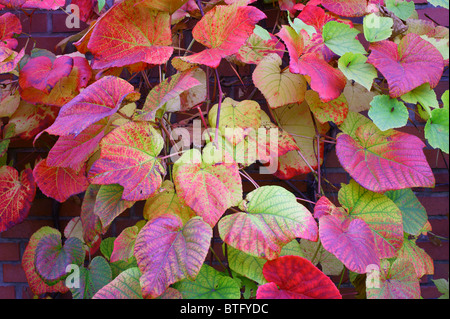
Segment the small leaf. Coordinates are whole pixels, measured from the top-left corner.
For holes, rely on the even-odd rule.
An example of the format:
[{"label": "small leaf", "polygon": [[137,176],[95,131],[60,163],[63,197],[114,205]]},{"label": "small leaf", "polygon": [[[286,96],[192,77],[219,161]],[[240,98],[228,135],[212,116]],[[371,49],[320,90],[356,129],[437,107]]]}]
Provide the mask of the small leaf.
[{"label": "small leaf", "polygon": [[[435,279],[437,280],[432,279],[433,282],[437,288],[439,292],[443,294],[437,299],[449,299],[449,284],[448,280],[446,280],[442,278],[443,279]],[[448,8],[448,3],[447,6]]]},{"label": "small leaf", "polygon": [[377,126],[380,130],[385,131],[394,128],[400,128],[406,125],[408,121],[409,117],[409,113],[407,107],[401,102],[396,99],[392,99],[386,95],[378,95],[380,96],[375,96],[371,103],[371,107],[368,114],[369,116]]},{"label": "small leaf", "polygon": [[350,52],[348,52],[341,57],[338,62],[338,67],[347,78],[355,81],[365,87],[369,91],[371,90],[374,80],[378,75],[377,71],[372,65],[367,63],[367,57],[359,53],[355,54]]},{"label": "small leaf", "polygon": [[379,16],[375,13],[371,13],[371,14],[365,17],[363,22],[364,34],[367,41],[372,42],[376,42],[380,41],[385,40],[391,37],[393,31],[392,26],[393,28],[394,23],[393,19],[389,17],[383,17]]},{"label": "small leaf", "polygon": [[367,53],[362,45],[356,38],[356,37],[360,32],[346,24],[333,21],[329,21],[323,28],[323,40],[326,46],[332,50],[335,53],[341,56],[348,52],[355,53],[365,54]]},{"label": "small leaf", "polygon": [[426,125],[425,126],[425,136],[429,143],[433,148],[439,148],[444,152],[448,154],[449,152],[449,108],[445,108],[441,109],[435,109],[431,112],[431,116]]},{"label": "small leaf", "polygon": [[108,263],[104,258],[100,256],[96,256],[91,261],[88,268],[80,267],[80,288],[71,288],[72,295],[74,299],[90,299],[101,289],[105,286],[112,280],[112,276],[111,269]]},{"label": "small leaf", "polygon": [[431,108],[439,108],[439,103],[438,103],[435,91],[431,88],[429,83],[424,83],[424,84],[412,90],[401,97],[404,101],[408,103],[415,104],[420,103],[420,104],[431,117]]},{"label": "small leaf", "polygon": [[[332,254],[323,248],[323,246],[319,247],[317,246],[322,245],[320,241],[315,242],[304,239],[300,241],[300,247],[303,257],[307,259],[317,266],[320,262],[320,266],[323,273],[329,276],[337,276],[341,274],[344,268],[343,263]],[[316,258],[313,260],[312,260],[314,256]]]},{"label": "small leaf", "polygon": [[114,248],[111,255],[110,260],[111,262],[115,262],[119,260],[129,261],[133,257],[135,242],[137,237],[140,230],[137,226],[133,226],[125,228],[115,240],[114,243]]},{"label": "small leaf", "polygon": [[403,20],[406,20],[412,16],[412,15],[415,11],[415,5],[414,1],[408,1],[390,0],[386,0],[386,8],[390,11],[391,11],[398,17]]}]

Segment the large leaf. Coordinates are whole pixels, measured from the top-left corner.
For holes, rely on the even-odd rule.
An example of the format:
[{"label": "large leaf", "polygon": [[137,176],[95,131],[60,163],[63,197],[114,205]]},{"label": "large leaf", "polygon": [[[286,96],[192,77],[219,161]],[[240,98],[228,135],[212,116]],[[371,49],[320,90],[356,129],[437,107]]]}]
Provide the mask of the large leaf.
[{"label": "large leaf", "polygon": [[342,297],[335,285],[328,276],[327,276],[306,259],[298,256],[285,256],[268,262],[264,265],[263,272],[265,278],[269,283],[259,286],[257,293],[257,299],[341,299]]},{"label": "large leaf", "polygon": [[66,136],[72,134],[77,135],[90,126],[100,120],[115,113],[120,107],[122,102],[127,95],[134,92],[133,86],[126,81],[120,78],[112,76],[106,76],[89,86],[67,104],[62,107],[56,120],[46,131],[50,134]]},{"label": "large leaf", "polygon": [[100,145],[101,149],[100,157],[92,166],[89,172],[88,176],[91,183],[104,185],[113,184],[119,184],[123,186],[124,190],[122,196],[123,200],[133,201],[144,200],[148,198],[161,186],[162,180],[161,174],[165,174],[165,169],[157,157],[163,148],[164,141],[160,134],[147,122],[130,122],[117,128],[103,138]]},{"label": "large leaf", "polygon": [[32,171],[31,169],[26,169],[21,172],[19,177],[19,173],[15,168],[8,166],[2,166],[0,169],[0,233],[23,221],[27,217],[36,192],[36,187]]},{"label": "large leaf", "polygon": [[403,241],[403,228],[401,212],[394,202],[384,195],[378,194],[365,189],[359,185],[352,179],[348,185],[343,185],[339,192],[339,201],[342,206],[348,210],[348,216],[349,222],[356,219],[361,219],[369,226],[373,233],[377,252],[380,258],[389,258],[397,255],[397,251],[401,248]]},{"label": "large leaf", "polygon": [[4,4],[12,8],[40,9],[47,10],[56,10],[65,5],[65,0],[0,0],[0,4]]},{"label": "large leaf", "polygon": [[72,170],[74,169],[53,166],[49,166],[46,159],[39,162],[34,168],[33,173],[37,185],[42,192],[47,196],[55,199],[60,202],[64,202],[71,196],[84,192],[90,184],[85,174],[85,167],[78,171]]},{"label": "large leaf", "polygon": [[411,189],[402,189],[404,190],[389,191],[384,194],[394,202],[401,211],[402,215],[404,232],[416,236],[420,235],[428,220],[427,212]]},{"label": "large leaf", "polygon": [[444,67],[444,63],[442,55],[433,45],[416,34],[410,33],[403,38],[398,45],[396,43],[386,40],[370,44],[371,53],[367,62],[374,65],[384,76],[388,82],[391,98],[399,97],[407,93],[417,87],[425,83],[429,83],[432,88],[437,86],[443,73]]},{"label": "large leaf", "polygon": [[210,266],[204,264],[195,280],[189,279],[183,280],[175,285],[176,289],[182,293],[184,299],[240,299],[241,294],[239,286],[237,282],[231,278],[219,272]]},{"label": "large leaf", "polygon": [[323,28],[323,40],[326,46],[330,49],[335,53],[341,56],[348,52],[356,54],[365,54],[367,53],[361,43],[355,38],[360,32],[354,28],[351,28],[349,25],[335,21],[329,21]]},{"label": "large leaf", "polygon": [[140,281],[144,297],[149,297],[154,298],[160,296],[166,289],[170,285],[182,279],[186,278],[195,279],[203,263],[209,248],[212,235],[212,228],[199,217],[194,217],[184,225],[179,217],[169,214],[159,217],[148,222],[141,230],[136,240],[134,252],[139,268],[142,273]]},{"label": "large leaf", "polygon": [[387,9],[392,12],[399,18],[403,20],[406,20],[412,16],[415,11],[415,2],[413,1],[409,1],[385,0]]},{"label": "large leaf", "polygon": [[97,22],[93,30],[88,43],[88,49],[94,54],[93,69],[100,69],[125,66],[141,62],[152,64],[163,64],[168,61],[173,52],[170,24],[170,13],[154,10],[150,1],[130,0],[117,3],[106,13]]},{"label": "large leaf", "polygon": [[270,260],[276,259],[279,255],[283,246],[296,238],[303,238],[316,241],[318,237],[318,231],[317,224],[308,210],[302,205],[298,203],[294,195],[282,187],[276,186],[265,186],[255,190],[248,194],[245,201],[240,204],[240,207],[244,212],[228,215],[221,219],[219,223],[219,232],[220,236],[224,242],[235,248],[245,252],[250,255]]},{"label": "large leaf", "polygon": [[[434,187],[435,183],[434,176],[423,152],[425,145],[418,137],[393,130],[382,132],[372,122],[356,126],[352,133],[343,128],[344,134],[338,135],[336,150],[338,158],[343,167],[359,184],[370,190],[382,193],[386,191],[414,187]],[[352,116],[347,126],[356,118]],[[366,118],[359,114],[357,118]]]},{"label": "large leaf", "polygon": [[[213,227],[229,207],[236,206],[242,198],[242,181],[239,175],[239,169],[237,165],[234,161],[226,161],[221,158],[216,162],[208,158],[208,151],[206,147],[202,155],[199,150],[193,149],[183,154],[175,164],[173,173],[176,190],[179,197],[210,225]],[[209,143],[207,147],[213,146]]]},{"label": "large leaf", "polygon": [[0,23],[3,27],[0,31],[0,46],[4,46],[11,49],[15,49],[18,43],[16,39],[14,38],[14,34],[22,34],[22,26],[20,21],[18,17],[13,14],[8,12],[0,16]]},{"label": "large leaf", "polygon": [[375,13],[372,13],[364,18],[363,25],[364,31],[364,35],[367,41],[372,42],[376,42],[380,41],[385,40],[391,37],[393,31],[392,28],[394,24],[394,20],[392,18],[379,16]]},{"label": "large leaf", "polygon": [[36,295],[40,295],[49,292],[47,293],[57,292],[64,293],[68,291],[68,289],[63,281],[61,281],[54,285],[50,285],[46,284],[36,271],[35,266],[35,260],[36,250],[38,243],[40,239],[47,235],[52,234],[59,235],[59,232],[55,229],[48,226],[44,226],[37,231],[31,236],[29,241],[23,254],[21,263],[25,273],[27,280],[29,286],[32,292]]},{"label": "large leaf", "polygon": [[196,54],[181,58],[189,63],[196,63],[206,65],[213,68],[217,68],[223,58],[237,53],[242,45],[244,44],[253,32],[256,23],[266,17],[264,13],[255,7],[251,6],[240,6],[237,4],[227,6],[219,5],[208,11],[196,25],[193,30],[193,38],[208,48]]},{"label": "large leaf", "polygon": [[83,244],[81,240],[75,237],[68,238],[62,245],[61,238],[61,234],[59,233],[52,233],[44,235],[39,241],[36,248],[35,267],[37,272],[44,280],[47,284],[54,284],[67,276],[66,267],[70,265],[81,265],[85,256],[85,252],[83,248]]},{"label": "large leaf", "polygon": [[121,273],[112,281],[99,290],[93,297],[93,299],[142,299],[142,291],[139,280],[141,276],[141,273],[137,267],[133,267],[126,270]]},{"label": "large leaf", "polygon": [[71,288],[72,295],[74,299],[91,299],[95,294],[112,280],[112,276],[111,269],[108,263],[104,258],[100,256],[96,256],[89,264],[88,268],[80,267],[80,276],[79,280],[80,286],[78,287]]},{"label": "large leaf", "polygon": [[379,283],[379,287],[374,286],[372,287],[368,287],[366,291],[368,299],[419,299],[421,294],[419,281],[416,274],[413,264],[412,265],[408,259],[398,258],[392,264],[387,260],[383,260],[381,264]]},{"label": "large leaf", "polygon": [[263,94],[271,108],[278,108],[285,105],[293,103],[299,103],[303,102],[306,90],[306,82],[303,76],[292,73],[288,70],[281,71],[280,66],[281,68],[282,61],[279,55],[271,54],[261,61],[256,68],[253,74],[253,81],[255,85]]},{"label": "large leaf", "polygon": [[351,271],[359,273],[366,273],[368,266],[373,265],[379,266],[379,258],[376,249],[373,232],[362,219],[342,220],[334,215],[321,217],[319,221],[319,235],[324,248],[335,255]]}]

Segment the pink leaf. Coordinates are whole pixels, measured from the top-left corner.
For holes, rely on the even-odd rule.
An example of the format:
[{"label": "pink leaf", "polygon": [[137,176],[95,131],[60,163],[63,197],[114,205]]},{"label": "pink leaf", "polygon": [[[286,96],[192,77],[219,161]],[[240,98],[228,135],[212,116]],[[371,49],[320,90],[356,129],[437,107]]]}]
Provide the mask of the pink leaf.
[{"label": "pink leaf", "polygon": [[0,26],[2,26],[0,30],[0,47],[5,46],[10,49],[15,49],[18,43],[16,39],[13,38],[14,34],[22,34],[22,27],[20,21],[14,14],[10,13],[6,13],[0,16]]}]

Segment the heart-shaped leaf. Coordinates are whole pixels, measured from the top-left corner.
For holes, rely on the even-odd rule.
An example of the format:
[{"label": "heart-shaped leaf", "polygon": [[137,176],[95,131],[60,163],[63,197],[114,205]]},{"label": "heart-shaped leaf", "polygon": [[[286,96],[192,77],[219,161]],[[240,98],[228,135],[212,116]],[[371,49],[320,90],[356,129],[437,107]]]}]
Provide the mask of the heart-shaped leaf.
[{"label": "heart-shaped leaf", "polygon": [[342,220],[334,215],[321,217],[319,221],[319,235],[324,248],[333,254],[351,271],[358,273],[366,273],[368,265],[374,265],[379,266],[379,258],[376,249],[374,238],[372,231],[366,223],[362,219]]},{"label": "heart-shaped leaf", "polygon": [[83,244],[81,240],[75,237],[68,238],[63,245],[61,241],[61,235],[59,232],[44,235],[39,241],[36,248],[35,267],[37,272],[46,283],[53,284],[67,276],[66,267],[72,264],[80,266],[83,261],[85,256],[85,252],[83,248]]},{"label": "heart-shaped leaf", "polygon": [[400,128],[406,125],[408,121],[409,117],[409,112],[407,108],[404,103],[399,101],[396,99],[392,99],[387,95],[378,95],[380,96],[375,96],[371,103],[371,107],[368,114],[372,120],[380,130],[384,131],[395,128]]},{"label": "heart-shaped leaf", "polygon": [[131,227],[125,228],[115,240],[114,243],[114,248],[112,253],[110,257],[110,261],[113,262],[120,260],[128,261],[129,259],[133,257],[134,249],[135,242],[137,237],[140,230],[136,225]]},{"label": "heart-shaped leaf", "polygon": [[415,239],[411,240],[405,236],[404,242],[402,248],[400,249],[398,258],[406,259],[412,264],[413,264],[417,274],[417,278],[421,278],[425,275],[434,275],[434,263],[432,258],[421,248],[417,246]]},{"label": "heart-shaped leaf", "polygon": [[370,64],[366,63],[368,58],[363,55],[364,54],[348,52],[341,57],[338,62],[338,67],[342,72],[348,79],[353,80],[365,87],[369,91],[371,90],[373,83],[374,79],[378,76],[376,69]]},{"label": "heart-shaped leaf", "polygon": [[284,188],[277,186],[264,186],[253,191],[247,195],[246,200],[240,204],[240,208],[246,212],[228,215],[221,219],[219,223],[219,234],[223,241],[233,247],[253,256],[270,260],[276,259],[279,255],[283,246],[296,238],[303,238],[316,241],[318,237],[318,231],[317,224],[308,210],[302,205],[298,203],[295,196]]},{"label": "heart-shaped leaf", "polygon": [[148,222],[141,230],[136,240],[134,252],[139,268],[143,274],[140,280],[144,297],[149,297],[154,298],[160,296],[168,286],[182,279],[187,278],[195,279],[203,263],[209,248],[212,235],[212,228],[199,217],[194,217],[184,225],[179,217],[170,214],[159,217]]},{"label": "heart-shaped leaf", "polygon": [[92,166],[89,172],[88,176],[91,183],[104,185],[113,184],[119,184],[124,187],[122,199],[130,201],[144,200],[150,197],[161,186],[162,180],[161,174],[164,174],[165,169],[157,157],[163,148],[164,141],[160,134],[147,122],[130,122],[117,128],[103,138],[100,144],[101,152],[100,157]]},{"label": "heart-shaped leaf", "polygon": [[55,122],[46,131],[50,134],[66,136],[72,134],[77,135],[90,126],[102,119],[115,113],[120,107],[122,102],[127,95],[134,92],[134,87],[126,81],[120,78],[112,76],[107,76],[102,78],[86,88],[77,96],[68,103],[62,107]]},{"label": "heart-shaped leaf", "polygon": [[444,68],[444,63],[442,55],[433,45],[416,34],[410,33],[403,38],[398,45],[396,43],[386,40],[371,44],[370,48],[372,52],[369,57],[368,62],[375,66],[381,72],[388,82],[391,97],[394,98],[402,96],[417,87],[425,83],[429,83],[432,88],[437,86],[442,76]]},{"label": "heart-shaped leaf", "polygon": [[112,276],[111,269],[108,263],[104,258],[100,256],[96,256],[89,264],[88,268],[80,267],[80,278],[79,276],[80,285],[79,287],[71,288],[71,292],[74,299],[91,299],[95,294],[112,280]]},{"label": "heart-shaped leaf", "polygon": [[219,272],[212,267],[204,264],[200,270],[196,279],[194,280],[185,279],[175,285],[176,289],[182,293],[184,299],[240,299],[240,288],[237,282],[231,278]]},{"label": "heart-shaped leaf", "polygon": [[23,221],[28,215],[31,205],[36,193],[36,187],[32,169],[26,169],[21,172],[19,177],[19,173],[15,168],[8,166],[2,166],[0,169],[0,233]]},{"label": "heart-shaped leaf", "polygon": [[363,22],[364,34],[367,41],[372,42],[376,42],[384,40],[390,38],[393,32],[392,28],[394,24],[394,20],[389,17],[383,17],[379,16],[375,13],[371,13],[371,14],[365,17]]},{"label": "heart-shaped leaf", "polygon": [[195,40],[208,48],[196,54],[181,58],[187,62],[201,64],[214,68],[218,67],[222,58],[235,54],[239,51],[240,47],[244,44],[253,32],[256,23],[267,17],[262,11],[252,6],[239,6],[239,4],[235,4],[227,6],[218,5],[206,13],[202,18],[195,26],[192,32]]},{"label": "heart-shaped leaf", "polygon": [[0,23],[3,27],[0,31],[0,46],[6,47],[10,49],[15,49],[18,43],[16,39],[14,38],[14,34],[22,34],[22,26],[20,21],[18,17],[11,13],[8,12],[0,16]]},{"label": "heart-shaped leaf", "polygon": [[141,62],[152,64],[163,64],[168,61],[173,52],[170,24],[170,13],[155,10],[150,1],[130,0],[117,3],[97,21],[91,35],[87,46],[94,56],[93,69],[103,69],[113,67],[118,67],[130,65]]},{"label": "heart-shaped leaf", "polygon": [[[371,122],[356,126],[349,124],[355,121],[355,117],[347,117],[348,123],[344,125],[356,128],[351,132],[344,127],[344,134],[340,134],[337,139],[336,153],[340,162],[346,171],[362,186],[372,191],[382,193],[386,191],[414,187],[434,187],[435,183],[434,176],[422,150],[426,146],[418,137],[393,130],[382,132]],[[366,118],[359,114],[356,118]]]},{"label": "heart-shaped leaf", "polygon": [[93,297],[93,299],[143,299],[142,295],[142,291],[139,280],[141,276],[141,273],[137,267],[133,267],[126,270],[122,272],[112,281],[99,290]]},{"label": "heart-shaped leaf", "polygon": [[85,167],[78,171],[75,171],[70,168],[65,168],[54,166],[49,166],[46,159],[39,162],[34,168],[33,173],[37,185],[42,192],[47,196],[55,199],[60,202],[64,202],[71,196],[84,192],[90,184],[85,174]]},{"label": "heart-shaped leaf", "polygon": [[441,149],[444,152],[448,154],[449,152],[449,108],[435,109],[431,112],[431,116],[427,123],[425,127],[425,136],[432,147]]},{"label": "heart-shaped leaf", "polygon": [[328,276],[327,276],[306,259],[298,256],[284,256],[266,263],[263,268],[263,274],[268,283],[260,286],[257,291],[257,299],[343,299],[335,285]]},{"label": "heart-shaped leaf", "polygon": [[257,66],[253,74],[253,81],[255,85],[263,94],[271,108],[278,108],[285,105],[293,103],[299,103],[303,102],[306,89],[306,81],[301,75],[291,73],[289,70],[281,71],[280,67],[282,63],[282,61],[278,54],[271,54],[263,59]]},{"label": "heart-shaped leaf", "polygon": [[[236,58],[240,61],[247,64],[259,64],[267,55],[275,53],[282,57],[285,49],[285,46],[273,35],[269,33],[269,39],[264,39],[260,36],[256,34],[256,30],[248,39],[246,43],[242,46],[236,54]],[[258,27],[258,25],[255,26]]]},{"label": "heart-shaped leaf", "polygon": [[341,56],[348,52],[356,54],[365,54],[367,53],[361,43],[357,39],[356,37],[360,32],[354,28],[351,28],[348,24],[340,23],[336,21],[331,21],[324,25],[322,34],[325,45],[335,53]]},{"label": "heart-shaped leaf", "polygon": [[[193,149],[183,154],[175,164],[173,174],[174,178],[174,182],[178,196],[212,227],[214,226],[227,209],[238,204],[242,197],[242,181],[239,175],[239,169],[237,165],[233,160],[225,161],[220,157],[219,162],[213,160],[208,158],[208,150],[206,147],[202,155],[199,150]],[[211,149],[212,144],[208,144],[209,151]]]}]

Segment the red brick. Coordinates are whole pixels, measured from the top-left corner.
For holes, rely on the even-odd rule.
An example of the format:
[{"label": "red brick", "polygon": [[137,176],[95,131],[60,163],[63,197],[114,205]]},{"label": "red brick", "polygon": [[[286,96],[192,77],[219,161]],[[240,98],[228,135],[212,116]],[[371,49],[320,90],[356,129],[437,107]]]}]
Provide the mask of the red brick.
[{"label": "red brick", "polygon": [[31,16],[27,16],[26,14],[20,13],[16,15],[18,16],[18,17],[21,22],[22,28],[22,32],[25,33],[31,34],[32,33],[43,33],[47,32],[47,14],[37,13],[32,14]]},{"label": "red brick", "polygon": [[422,285],[421,290],[421,296],[425,299],[433,299],[437,298],[442,295],[437,289],[435,286],[427,286],[423,287]]},{"label": "red brick", "polygon": [[433,149],[424,149],[424,153],[431,168],[441,168],[446,169],[448,164],[449,164],[449,156],[450,155],[441,153],[439,150]]},{"label": "red brick", "polygon": [[441,242],[441,246],[437,246],[430,242],[418,242],[417,244],[420,248],[424,249],[427,254],[434,260],[448,260],[449,258],[449,243],[447,242]]},{"label": "red brick", "polygon": [[26,283],[27,281],[24,270],[23,269],[21,264],[20,263],[14,264],[9,264],[5,263],[4,265],[3,263],[3,282],[7,283],[10,282],[21,282]]},{"label": "red brick", "polygon": [[19,244],[17,243],[0,243],[0,261],[16,261],[20,259],[20,255]]},{"label": "red brick", "polygon": [[32,204],[30,209],[29,216],[51,216],[52,212],[53,200],[49,198],[35,198]]},{"label": "red brick", "polygon": [[73,196],[61,204],[59,211],[59,215],[61,216],[68,217],[73,217],[80,216],[82,202],[80,198],[76,196]]},{"label": "red brick", "polygon": [[435,196],[431,197],[418,197],[419,200],[422,204],[426,210],[428,215],[430,216],[439,215],[448,215],[449,213],[449,200],[448,193],[444,195],[446,196],[438,197]]},{"label": "red brick", "polygon": [[449,264],[447,263],[435,263],[434,268],[435,271],[434,272],[433,279],[437,279],[441,278],[448,279],[449,277]]},{"label": "red brick", "polygon": [[[25,49],[26,54],[30,54],[31,50],[34,48],[46,49],[55,53],[58,55],[62,53],[61,52],[60,48],[56,49],[57,44],[65,38],[63,37],[57,36],[59,37],[41,36],[43,37],[33,37],[34,41],[30,40],[28,43],[26,50]],[[18,47],[20,48],[24,47],[27,42],[28,38],[22,37],[17,39],[19,44]]]},{"label": "red brick", "polygon": [[19,224],[0,234],[1,238],[24,238],[29,239],[33,233],[40,229],[41,227],[45,226],[49,226],[53,227],[53,220],[35,220],[27,219]]},{"label": "red brick", "polygon": [[85,22],[80,21],[80,27],[78,28],[68,28],[66,25],[66,20],[68,16],[69,15],[63,14],[52,14],[52,28],[53,28],[52,32],[56,33],[61,32],[70,32],[77,33],[83,30],[89,26],[84,23]]},{"label": "red brick", "polygon": [[14,299],[16,298],[15,291],[15,287],[13,286],[0,286],[0,299]]}]

